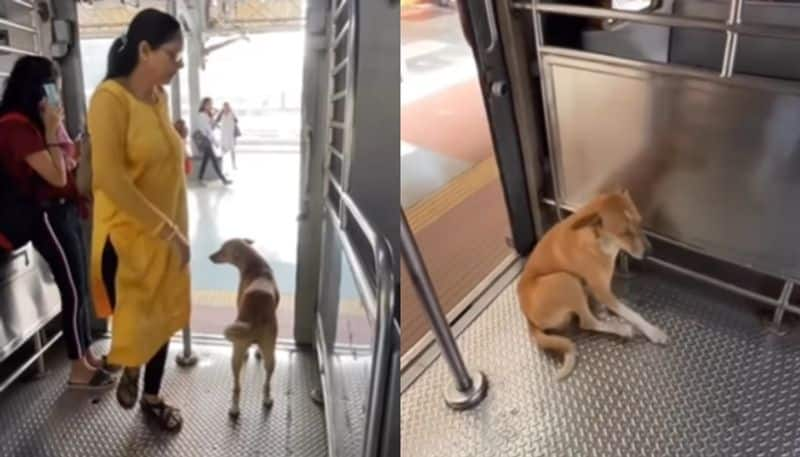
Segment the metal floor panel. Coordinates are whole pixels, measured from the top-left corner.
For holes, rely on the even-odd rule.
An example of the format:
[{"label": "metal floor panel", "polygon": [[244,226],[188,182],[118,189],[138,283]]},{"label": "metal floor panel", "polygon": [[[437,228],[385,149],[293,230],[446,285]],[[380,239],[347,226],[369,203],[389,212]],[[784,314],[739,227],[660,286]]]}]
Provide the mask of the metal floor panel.
[{"label": "metal floor panel", "polygon": [[367,415],[367,410],[369,387],[369,379],[371,364],[370,356],[359,356],[344,353],[338,356],[338,364],[341,368],[349,373],[348,380],[345,384],[344,401],[346,405],[349,436],[345,437],[344,443],[345,455],[350,456],[360,456],[364,445],[365,423]]},{"label": "metal floor panel", "polygon": [[469,369],[483,371],[489,379],[488,397],[474,411],[454,412],[443,403],[443,388],[454,382],[442,358],[437,359],[401,396],[402,455],[431,457],[442,456],[512,457],[517,456],[703,456],[800,456],[800,354],[796,330],[781,338],[767,332],[756,312],[741,299],[667,273],[638,273],[630,282],[615,284],[614,291],[647,319],[665,330],[671,338],[667,346],[652,345],[641,336],[627,342],[611,336],[580,332],[575,337],[579,359],[574,373],[561,384],[554,379],[558,360],[538,350],[529,339],[527,325],[516,300],[515,281],[457,338]]},{"label": "metal floor panel", "polygon": [[175,355],[182,345],[173,343],[162,388],[163,396],[182,410],[184,427],[176,436],[161,432],[143,418],[138,406],[131,410],[124,410],[117,404],[114,388],[98,394],[66,389],[68,365],[64,352],[56,349],[49,354],[47,364],[51,372],[43,380],[17,383],[0,397],[0,456],[38,457],[191,456],[260,456],[327,457],[327,449],[323,410],[311,401],[309,392],[318,382],[315,356],[311,353],[279,349],[272,387],[274,404],[271,410],[262,408],[262,391],[264,372],[260,361],[251,355],[243,368],[242,379],[241,414],[237,424],[230,420],[227,413],[231,403],[232,375],[230,365],[231,347],[222,345],[193,345],[200,359],[197,366],[185,369],[176,366]]}]

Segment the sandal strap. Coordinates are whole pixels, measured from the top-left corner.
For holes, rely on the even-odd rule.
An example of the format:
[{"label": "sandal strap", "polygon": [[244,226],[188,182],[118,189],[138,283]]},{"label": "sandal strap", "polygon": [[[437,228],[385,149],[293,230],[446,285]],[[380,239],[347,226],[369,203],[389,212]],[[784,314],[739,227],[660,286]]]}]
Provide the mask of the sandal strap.
[{"label": "sandal strap", "polygon": [[166,428],[172,429],[181,425],[182,421],[179,409],[169,405],[164,402],[163,399],[156,403],[152,403],[148,402],[143,398],[140,402],[145,411],[158,418],[162,425]]}]

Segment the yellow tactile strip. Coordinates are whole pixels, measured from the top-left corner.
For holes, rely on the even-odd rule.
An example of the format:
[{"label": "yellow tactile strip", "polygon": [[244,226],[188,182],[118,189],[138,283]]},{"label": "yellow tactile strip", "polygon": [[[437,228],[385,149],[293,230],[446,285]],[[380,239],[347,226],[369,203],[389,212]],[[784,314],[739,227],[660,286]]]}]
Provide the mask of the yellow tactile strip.
[{"label": "yellow tactile strip", "polygon": [[484,160],[455,178],[443,188],[407,209],[406,213],[410,227],[413,233],[417,233],[434,222],[450,210],[460,204],[476,192],[495,180],[499,179],[499,171],[494,157]]},{"label": "yellow tactile strip", "polygon": [[[192,303],[196,306],[203,307],[226,308],[236,308],[236,291],[212,290],[192,290]],[[362,312],[362,307],[361,302],[357,299],[342,299],[339,304],[340,310],[343,314],[353,315],[357,315]],[[289,309],[294,308],[294,296],[285,293],[281,295],[279,307]]]},{"label": "yellow tactile strip", "polygon": [[[423,229],[414,233],[418,245],[444,312],[448,312],[466,297],[468,293],[511,253],[511,248],[505,243],[510,231],[501,183],[496,179],[474,193]],[[406,353],[430,328],[427,317],[423,312],[417,292],[409,279],[404,263],[401,275],[401,352]]]}]

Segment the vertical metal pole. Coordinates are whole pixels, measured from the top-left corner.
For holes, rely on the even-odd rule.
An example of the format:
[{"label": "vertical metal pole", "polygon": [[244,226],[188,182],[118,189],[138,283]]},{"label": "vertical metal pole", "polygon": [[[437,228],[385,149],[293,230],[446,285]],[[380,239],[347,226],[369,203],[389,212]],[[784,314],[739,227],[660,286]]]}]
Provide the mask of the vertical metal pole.
[{"label": "vertical metal pole", "polygon": [[[353,135],[354,103],[355,85],[354,81],[355,65],[355,44],[356,30],[358,26],[355,0],[341,0],[350,4],[344,8],[349,8],[349,28],[347,32],[347,50],[344,57],[347,61],[345,72],[345,85],[346,95],[344,101],[345,105],[343,122],[345,127],[342,132],[343,137],[342,146],[341,187],[344,192],[348,192],[350,188],[350,175],[354,142]],[[348,222],[348,215],[344,203],[340,200],[339,216],[341,229],[346,230]],[[334,17],[332,30],[334,31],[331,38],[331,50],[333,57],[332,63],[335,67],[335,38],[340,31],[334,26],[337,22]],[[330,93],[336,93],[335,78],[331,72],[331,84],[334,90]],[[331,113],[336,112],[332,108]]]},{"label": "vertical metal pole", "polygon": [[533,0],[532,18],[534,26],[535,44],[538,66],[538,72],[542,94],[546,106],[544,107],[546,136],[550,151],[549,152],[550,175],[553,188],[553,197],[556,204],[556,214],[559,221],[564,219],[561,197],[559,180],[553,144],[555,144],[552,132],[553,130],[550,107],[551,100],[548,99],[548,94],[546,78],[546,73],[542,56],[540,50],[544,46],[543,23],[541,13],[537,10],[539,0]]},{"label": "vertical metal pole", "polygon": [[[170,86],[171,91],[171,102],[172,120],[174,122],[182,118],[181,99],[181,93],[180,74],[176,74]],[[177,17],[177,0],[168,0],[167,5],[168,13],[176,17]]]},{"label": "vertical metal pole", "polygon": [[191,3],[192,8],[187,10],[192,20],[192,30],[188,37],[187,44],[187,73],[189,89],[189,115],[190,133],[195,131],[198,127],[199,107],[200,97],[200,67],[203,56],[204,40],[203,40],[205,24],[202,21],[203,14],[202,14],[200,2],[196,0],[184,0],[188,3]]},{"label": "vertical metal pole", "polygon": [[[738,44],[738,32],[728,30],[726,33],[726,39],[721,72],[721,77],[726,78],[730,78],[733,74]],[[731,0],[729,15],[727,21],[727,25],[732,27],[741,24],[741,20],[743,5],[743,0]]]},{"label": "vertical metal pole", "polygon": [[[44,360],[44,353],[42,353],[37,359],[36,363],[37,367],[37,371],[36,373],[37,377],[41,377],[45,375],[46,370]],[[42,330],[36,332],[33,339],[35,352],[39,353],[42,349],[43,345]]]},{"label": "vertical metal pole", "polygon": [[780,296],[778,306],[774,313],[772,322],[768,329],[772,333],[779,335],[784,335],[787,331],[781,329],[782,319],[793,291],[794,283],[793,281],[787,280],[785,283]]},{"label": "vertical metal pole", "polygon": [[[190,133],[197,129],[198,107],[200,90],[199,83],[199,66],[203,50],[203,33],[204,27],[201,1],[195,0],[184,0],[187,11],[191,16],[191,31],[188,41],[188,74],[190,98],[189,110],[190,114],[189,125]],[[191,323],[182,330],[183,344],[183,351],[176,356],[176,362],[181,366],[186,367],[195,365],[199,358],[192,352],[191,343]],[[172,84],[173,117],[177,112],[180,118],[180,78],[177,74]],[[168,4],[169,12],[177,15],[177,0],[170,0]]]},{"label": "vertical metal pole", "polygon": [[[70,135],[74,137],[78,132],[83,130],[86,108],[84,81],[81,59],[82,61],[80,42],[80,29],[78,25],[77,2],[53,2],[53,13],[54,19],[65,20],[71,24],[72,34],[67,55],[58,60],[62,72],[64,93],[64,108],[66,115],[66,126]],[[43,24],[34,24],[38,29]],[[40,36],[37,32],[36,43]]]},{"label": "vertical metal pole", "polygon": [[198,358],[195,353],[193,353],[191,345],[191,334],[190,323],[182,330],[183,346],[183,351],[176,356],[176,361],[180,366],[185,367],[193,366],[197,364]]},{"label": "vertical metal pole", "polygon": [[618,259],[618,267],[616,271],[617,276],[624,279],[630,279],[633,275],[630,270],[630,259],[628,255],[624,252],[620,252]]},{"label": "vertical metal pole", "polygon": [[384,416],[386,389],[389,384],[387,372],[390,368],[389,364],[391,356],[391,332],[393,320],[392,313],[395,281],[392,273],[393,263],[389,256],[388,242],[380,240],[374,251],[377,292],[376,333],[375,348],[373,358],[373,374],[371,378],[367,414],[367,422],[363,453],[364,456],[373,456],[378,454],[381,421]]},{"label": "vertical metal pole", "polygon": [[480,372],[469,373],[464,362],[444,315],[418,248],[412,234],[403,210],[400,230],[402,251],[406,261],[411,278],[420,297],[422,306],[428,317],[435,335],[441,347],[443,355],[455,380],[455,386],[445,390],[445,401],[452,409],[469,409],[479,404],[486,395],[487,385],[485,375]]}]

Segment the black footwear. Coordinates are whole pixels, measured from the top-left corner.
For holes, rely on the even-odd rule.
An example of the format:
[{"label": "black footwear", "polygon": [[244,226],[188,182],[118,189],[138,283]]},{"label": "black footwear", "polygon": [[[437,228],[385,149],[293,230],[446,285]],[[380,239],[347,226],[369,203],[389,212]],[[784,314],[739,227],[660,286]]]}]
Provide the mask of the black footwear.
[{"label": "black footwear", "polygon": [[139,395],[139,369],[135,368],[135,374],[128,368],[124,369],[117,388],[117,400],[122,407],[126,409],[131,409],[135,404]]},{"label": "black footwear", "polygon": [[175,432],[181,429],[183,422],[180,414],[180,410],[174,407],[168,405],[162,400],[160,400],[156,403],[151,403],[143,398],[140,402],[140,406],[142,410],[149,418],[158,422],[158,424],[164,431]]}]

